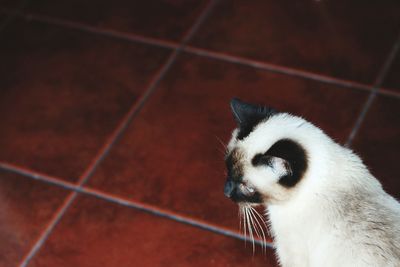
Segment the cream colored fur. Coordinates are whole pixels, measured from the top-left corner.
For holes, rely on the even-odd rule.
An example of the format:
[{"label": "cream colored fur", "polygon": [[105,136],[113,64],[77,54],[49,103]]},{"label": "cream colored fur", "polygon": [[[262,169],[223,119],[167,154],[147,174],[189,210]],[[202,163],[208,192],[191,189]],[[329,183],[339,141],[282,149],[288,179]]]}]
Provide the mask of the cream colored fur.
[{"label": "cream colored fur", "polygon": [[[245,182],[256,188],[259,192],[268,197],[265,206],[280,265],[284,267],[384,267],[400,267],[400,204],[383,190],[381,185],[368,170],[359,157],[350,150],[336,143],[318,128],[301,118],[284,113],[280,113],[261,123],[243,140],[236,140],[237,130],[234,131],[227,150],[239,149],[243,155],[244,176]],[[288,138],[295,141],[303,147],[308,156],[308,167],[302,179],[294,188],[286,188],[277,183],[280,173],[280,162],[274,162],[274,168],[251,165],[251,159],[258,153],[263,153],[277,141]]]}]

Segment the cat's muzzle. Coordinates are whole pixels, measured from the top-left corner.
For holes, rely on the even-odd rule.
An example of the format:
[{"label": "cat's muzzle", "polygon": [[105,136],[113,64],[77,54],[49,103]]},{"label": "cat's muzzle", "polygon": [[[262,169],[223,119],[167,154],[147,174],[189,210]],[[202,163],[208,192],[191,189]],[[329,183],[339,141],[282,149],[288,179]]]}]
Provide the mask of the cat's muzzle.
[{"label": "cat's muzzle", "polygon": [[261,203],[261,199],[260,195],[254,188],[247,185],[242,182],[238,182],[231,180],[233,179],[228,179],[225,184],[224,188],[224,192],[225,196],[237,203],[242,202],[257,203]]}]

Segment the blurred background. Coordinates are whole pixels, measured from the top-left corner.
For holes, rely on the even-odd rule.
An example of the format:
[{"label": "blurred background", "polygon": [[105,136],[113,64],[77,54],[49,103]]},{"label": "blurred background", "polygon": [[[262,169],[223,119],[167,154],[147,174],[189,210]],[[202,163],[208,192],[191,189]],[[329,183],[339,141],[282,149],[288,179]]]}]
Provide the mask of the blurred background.
[{"label": "blurred background", "polygon": [[361,156],[389,193],[400,198],[399,166],[400,132],[400,0],[369,1],[327,0],[276,1],[126,0],[102,1],[0,0],[0,266],[277,266],[272,249],[263,254],[259,247],[254,254],[250,244],[246,245],[240,232],[236,205],[224,197],[224,147],[235,125],[230,113],[229,101],[232,97],[263,104],[307,118],[340,143],[351,147]]}]

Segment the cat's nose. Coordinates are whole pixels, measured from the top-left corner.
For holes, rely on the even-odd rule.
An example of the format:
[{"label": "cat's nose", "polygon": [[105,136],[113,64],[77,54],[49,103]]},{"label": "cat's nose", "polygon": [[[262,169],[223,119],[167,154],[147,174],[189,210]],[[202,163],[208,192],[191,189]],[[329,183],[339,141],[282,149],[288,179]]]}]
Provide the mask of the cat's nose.
[{"label": "cat's nose", "polygon": [[236,187],[236,183],[235,182],[231,180],[227,180],[224,187],[224,193],[226,197],[231,198],[234,192]]}]

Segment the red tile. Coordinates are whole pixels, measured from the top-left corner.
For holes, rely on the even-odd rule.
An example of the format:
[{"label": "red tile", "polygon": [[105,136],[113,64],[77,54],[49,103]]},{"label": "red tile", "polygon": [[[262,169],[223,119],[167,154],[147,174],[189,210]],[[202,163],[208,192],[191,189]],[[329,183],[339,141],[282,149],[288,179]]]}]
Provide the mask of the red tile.
[{"label": "red tile", "polygon": [[112,2],[103,0],[96,0],[82,1],[78,0],[62,1],[43,0],[41,1],[32,1],[28,10],[39,14],[83,23],[101,28],[110,29],[122,32],[138,34],[150,37],[162,38],[170,40],[179,41],[195,21],[205,6],[207,1],[185,0],[153,0],[141,1],[117,0]]},{"label": "red tile", "polygon": [[35,242],[67,195],[68,191],[39,182],[32,179],[3,171],[0,171],[0,262],[1,267],[15,266],[19,263]]},{"label": "red tile", "polygon": [[397,56],[394,60],[392,65],[385,78],[384,82],[382,86],[389,89],[391,91],[393,91],[397,93],[400,93],[400,50],[397,54]]},{"label": "red tile", "polygon": [[204,266],[277,266],[271,250],[264,256],[259,248],[253,257],[251,245],[245,248],[244,242],[170,220],[89,197],[79,197],[77,202],[70,208],[45,244],[29,266],[36,267],[56,266],[61,267],[78,266],[82,267],[89,266]]},{"label": "red tile", "polygon": [[367,116],[353,144],[354,149],[364,160],[371,171],[383,184],[384,189],[398,199],[400,199],[400,182],[398,178],[399,166],[398,161],[400,154],[400,103],[400,99],[382,96],[378,96],[367,114]]},{"label": "red tile", "polygon": [[89,182],[90,186],[128,198],[154,205],[222,226],[238,229],[237,206],[223,196],[223,184],[225,180],[224,149],[219,140],[227,141],[234,126],[234,121],[230,113],[229,102],[230,98],[237,96],[249,101],[261,102],[282,110],[304,116],[319,125],[331,135],[341,142],[345,141],[366,97],[366,93],[273,73],[188,55],[183,55],[174,66],[149,101],[129,127],[121,140],[113,147],[108,156],[100,165]]},{"label": "red tile", "polygon": [[329,1],[324,0],[292,1],[288,0],[278,1],[263,0],[253,1],[232,1],[224,0],[215,10],[193,39],[192,44],[196,46],[265,61],[276,64],[307,70],[340,78],[354,80],[366,83],[372,83],[397,37],[400,26],[400,0],[371,1],[358,0],[354,1],[341,0]]},{"label": "red tile", "polygon": [[136,44],[85,34],[78,31],[68,30],[39,23],[31,23],[23,21],[17,21],[9,26],[1,33],[0,56],[2,63],[0,67],[0,119],[2,123],[0,134],[0,160],[10,162],[49,174],[65,178],[74,182],[85,169],[131,106],[144,91],[159,68],[167,59],[168,51]]}]

